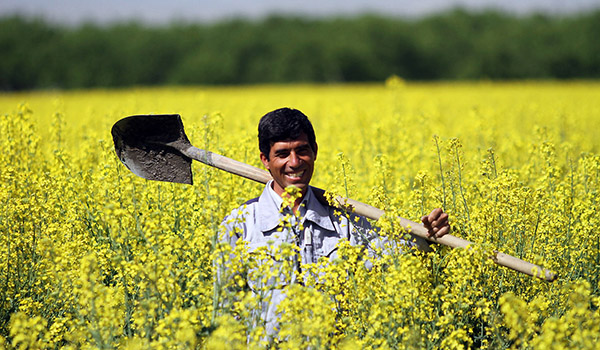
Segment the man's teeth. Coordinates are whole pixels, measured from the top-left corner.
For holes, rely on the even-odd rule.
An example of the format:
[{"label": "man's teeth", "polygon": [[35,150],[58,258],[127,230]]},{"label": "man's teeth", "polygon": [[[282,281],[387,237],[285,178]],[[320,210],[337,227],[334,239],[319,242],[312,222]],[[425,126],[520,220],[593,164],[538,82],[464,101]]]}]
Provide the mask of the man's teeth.
[{"label": "man's teeth", "polygon": [[303,175],[304,171],[300,171],[302,172],[292,173],[291,173],[286,174],[290,177],[301,177]]}]

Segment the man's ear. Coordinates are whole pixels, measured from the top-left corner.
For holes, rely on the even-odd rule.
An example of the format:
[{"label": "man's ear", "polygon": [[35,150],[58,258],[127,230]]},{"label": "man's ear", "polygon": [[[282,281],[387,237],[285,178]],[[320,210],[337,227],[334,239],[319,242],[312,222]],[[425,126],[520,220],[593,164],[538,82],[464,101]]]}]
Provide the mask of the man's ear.
[{"label": "man's ear", "polygon": [[260,158],[264,166],[267,170],[271,170],[269,168],[269,160],[266,155],[262,152],[260,154]]},{"label": "man's ear", "polygon": [[316,142],[314,144],[314,148],[313,153],[314,151],[314,156],[315,160],[316,160],[318,148],[318,146]]}]

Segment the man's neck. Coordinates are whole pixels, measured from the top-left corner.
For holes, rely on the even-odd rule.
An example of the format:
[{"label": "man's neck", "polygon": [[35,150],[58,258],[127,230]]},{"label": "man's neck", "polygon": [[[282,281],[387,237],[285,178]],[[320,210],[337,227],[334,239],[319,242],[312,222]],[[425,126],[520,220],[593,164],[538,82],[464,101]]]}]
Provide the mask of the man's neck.
[{"label": "man's neck", "polygon": [[[300,206],[300,205],[306,196],[308,191],[308,187],[301,192],[301,196],[297,198],[294,203],[291,207],[293,213],[298,214],[298,210]],[[280,193],[276,190],[274,182],[273,184],[272,182],[271,187],[275,193],[279,195],[282,199],[289,198],[290,194],[285,191],[285,190]]]}]

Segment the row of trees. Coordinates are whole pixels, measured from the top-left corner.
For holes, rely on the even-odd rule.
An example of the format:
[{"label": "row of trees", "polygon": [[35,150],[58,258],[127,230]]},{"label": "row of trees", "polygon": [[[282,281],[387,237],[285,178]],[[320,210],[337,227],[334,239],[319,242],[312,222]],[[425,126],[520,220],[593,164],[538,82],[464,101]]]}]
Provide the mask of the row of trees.
[{"label": "row of trees", "polygon": [[471,13],[460,10],[413,20],[367,15],[350,18],[331,18],[321,19],[274,16],[258,21],[235,19],[212,24],[184,23],[165,26],[150,26],[137,23],[122,23],[105,26],[88,24],[73,28],[49,23],[42,20],[11,17],[0,19],[0,90],[50,88],[73,88],[171,84],[237,84],[293,82],[337,82],[380,81],[393,74],[412,80],[457,79],[499,79],[600,78],[600,11],[568,17],[552,17],[537,15],[518,17],[496,12]]}]

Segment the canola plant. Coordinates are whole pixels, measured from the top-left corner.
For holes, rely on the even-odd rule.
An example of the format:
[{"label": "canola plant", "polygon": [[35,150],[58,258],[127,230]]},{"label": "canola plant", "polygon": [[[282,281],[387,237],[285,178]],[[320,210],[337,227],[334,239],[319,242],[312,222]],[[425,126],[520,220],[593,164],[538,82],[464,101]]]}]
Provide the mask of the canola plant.
[{"label": "canola plant", "polygon": [[[600,84],[592,82],[437,83],[418,84],[391,77],[385,84],[162,88],[6,93],[0,95],[0,345],[17,349],[121,349],[354,348],[499,349],[596,348],[600,338],[600,247],[599,228],[600,142]],[[260,167],[257,139],[257,120],[268,111],[285,106],[301,109],[314,122],[319,150],[312,185],[385,209],[387,215],[375,224],[392,240],[407,234],[399,229],[398,215],[416,221],[434,207],[442,207],[451,216],[452,234],[476,243],[469,250],[435,246],[432,254],[392,247],[366,269],[362,249],[341,243],[337,259],[303,267],[302,283],[283,283],[287,297],[280,305],[280,330],[276,337],[268,336],[258,311],[272,285],[269,280],[289,277],[295,246],[283,245],[249,253],[244,244],[233,248],[218,243],[221,221],[232,209],[259,195],[263,186],[200,164],[193,164],[194,186],[148,181],[129,173],[115,155],[109,129],[118,120],[128,115],[180,113],[193,145]],[[556,271],[559,278],[551,284],[495,265],[489,257],[495,249]],[[252,291],[247,282],[250,277],[259,282]]]}]

